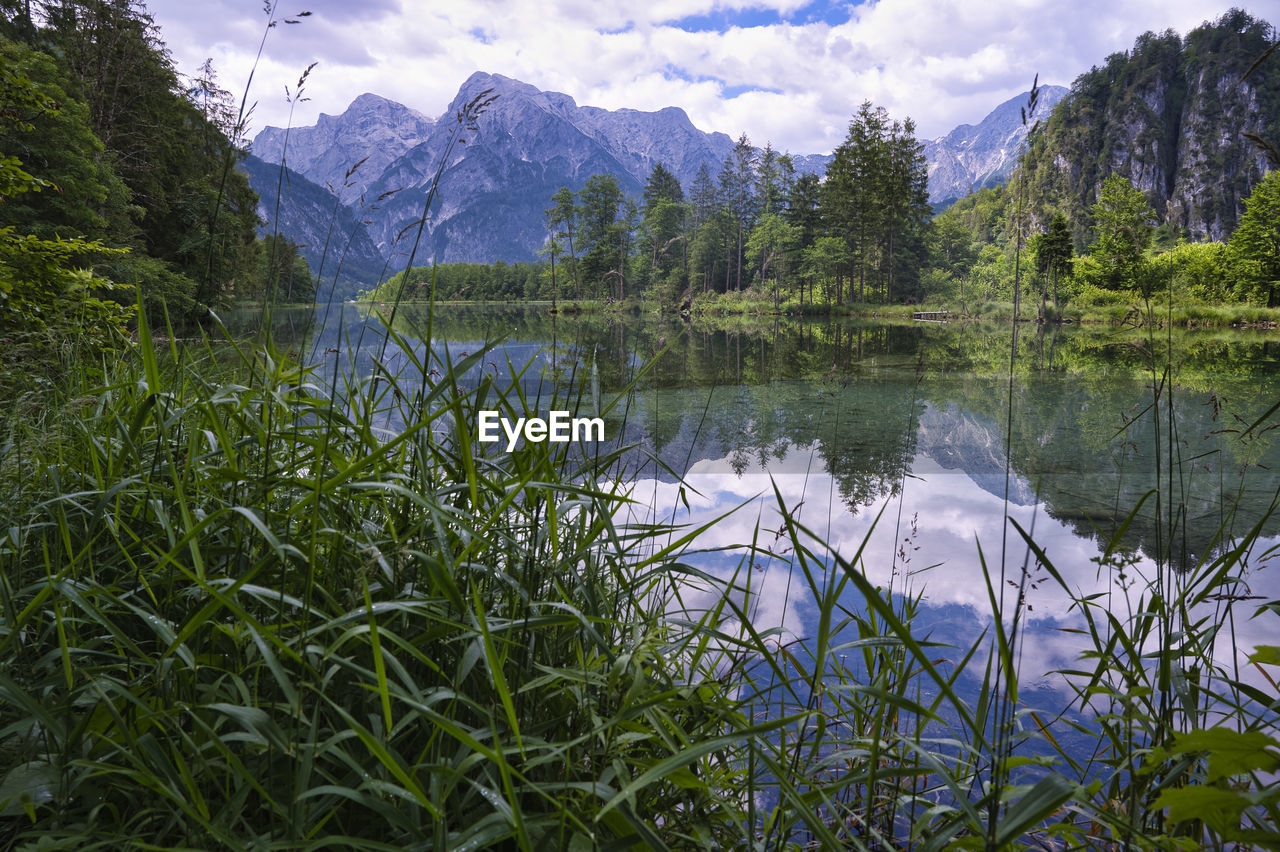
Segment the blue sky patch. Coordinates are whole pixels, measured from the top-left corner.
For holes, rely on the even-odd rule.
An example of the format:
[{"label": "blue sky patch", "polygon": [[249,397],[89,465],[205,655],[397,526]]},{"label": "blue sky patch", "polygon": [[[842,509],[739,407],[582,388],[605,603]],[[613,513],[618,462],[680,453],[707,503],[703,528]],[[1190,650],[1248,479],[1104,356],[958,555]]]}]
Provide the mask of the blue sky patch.
[{"label": "blue sky patch", "polygon": [[722,91],[722,97],[726,99],[732,99],[748,92],[764,92],[778,94],[782,94],[782,89],[752,85],[735,85],[733,86],[725,86]]},{"label": "blue sky patch", "polygon": [[704,15],[690,16],[669,22],[672,26],[690,33],[705,32],[723,32],[733,27],[744,28],[771,26],[782,24],[802,25],[819,22],[834,25],[846,22],[851,18],[851,10],[857,3],[837,2],[830,0],[815,0],[795,11],[785,14],[774,8],[752,8],[741,10],[719,9]]}]

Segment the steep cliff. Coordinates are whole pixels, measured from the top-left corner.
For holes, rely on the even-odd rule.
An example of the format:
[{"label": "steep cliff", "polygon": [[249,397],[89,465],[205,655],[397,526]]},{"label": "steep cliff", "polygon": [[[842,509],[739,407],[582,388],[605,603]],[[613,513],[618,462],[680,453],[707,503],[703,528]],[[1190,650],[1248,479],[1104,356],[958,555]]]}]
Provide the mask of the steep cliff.
[{"label": "steep cliff", "polygon": [[[354,204],[363,192],[392,162],[428,137],[435,121],[411,108],[367,92],[355,99],[341,115],[333,116],[321,113],[315,126],[288,128],[265,127],[253,140],[252,153],[269,163],[279,163],[287,137],[287,166],[321,187],[331,186],[345,204]],[[362,163],[348,177],[347,173],[358,163]]]},{"label": "steep cliff", "polygon": [[1243,200],[1270,167],[1264,153],[1244,135],[1248,133],[1275,140],[1280,136],[1280,61],[1261,62],[1247,79],[1241,78],[1277,36],[1274,27],[1237,10],[1182,37],[1171,31],[1143,34],[1130,51],[1116,54],[1079,77],[1030,146],[1025,162],[1028,191],[1040,219],[1056,209],[1068,213],[1079,246],[1091,241],[1089,211],[1104,180],[1111,174],[1122,175],[1143,191],[1161,223],[1194,239],[1222,239],[1230,234],[1243,210]]},{"label": "steep cliff", "polygon": [[319,276],[318,296],[323,302],[331,291],[340,299],[351,298],[358,290],[371,288],[384,274],[385,264],[381,252],[370,238],[365,225],[350,207],[338,203],[330,192],[290,169],[281,170],[279,166],[250,155],[240,165],[259,197],[259,214],[265,223],[259,232],[265,234],[277,229],[299,245],[299,252],[307,261],[313,275]]}]

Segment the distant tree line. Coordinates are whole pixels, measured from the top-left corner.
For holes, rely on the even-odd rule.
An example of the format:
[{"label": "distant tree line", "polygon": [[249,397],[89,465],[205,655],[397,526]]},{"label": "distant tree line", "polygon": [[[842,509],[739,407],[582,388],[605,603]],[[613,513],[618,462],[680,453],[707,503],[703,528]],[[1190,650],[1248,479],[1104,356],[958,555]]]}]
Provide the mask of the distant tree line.
[{"label": "distant tree line", "polygon": [[491,263],[445,263],[430,267],[416,267],[393,275],[370,295],[375,300],[390,300],[398,297],[409,300],[426,300],[433,297],[440,301],[518,301],[541,298],[542,279],[546,272],[545,264],[535,262],[518,262],[509,264],[503,261]]}]

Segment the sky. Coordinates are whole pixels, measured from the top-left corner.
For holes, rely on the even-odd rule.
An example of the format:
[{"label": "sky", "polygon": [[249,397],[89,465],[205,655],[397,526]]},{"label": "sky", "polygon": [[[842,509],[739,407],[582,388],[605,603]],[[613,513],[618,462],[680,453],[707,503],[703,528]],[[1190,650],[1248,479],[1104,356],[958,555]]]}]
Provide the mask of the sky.
[{"label": "sky", "polygon": [[[697,126],[797,154],[828,153],[843,140],[851,115],[865,99],[886,108],[894,119],[913,118],[920,139],[937,138],[961,123],[975,124],[998,104],[1027,90],[1038,73],[1041,83],[1065,85],[1148,30],[1185,32],[1235,6],[1280,26],[1280,0],[868,0],[858,3],[793,0],[454,0],[148,0],[147,5],[181,73],[192,74],[210,57],[223,87],[241,96],[260,45],[267,36],[248,94],[254,111],[249,136],[267,125],[284,126],[313,125],[319,113],[338,114],[364,91],[379,94],[434,117],[444,113],[463,81],[474,71],[497,73],[573,97],[579,105],[650,110],[681,106]],[[274,4],[278,24],[268,30],[264,5]],[[317,63],[298,96],[297,79],[312,62]]]}]

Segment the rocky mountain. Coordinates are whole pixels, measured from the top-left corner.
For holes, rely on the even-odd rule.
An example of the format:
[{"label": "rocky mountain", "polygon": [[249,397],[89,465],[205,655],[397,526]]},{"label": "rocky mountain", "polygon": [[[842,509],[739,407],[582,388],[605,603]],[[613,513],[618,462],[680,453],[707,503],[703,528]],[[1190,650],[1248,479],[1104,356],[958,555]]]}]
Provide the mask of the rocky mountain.
[{"label": "rocky mountain", "polygon": [[1026,162],[1028,185],[1041,217],[1060,209],[1073,221],[1078,245],[1089,241],[1089,211],[1105,178],[1119,173],[1145,192],[1160,222],[1195,239],[1222,239],[1231,233],[1243,208],[1242,201],[1270,167],[1262,148],[1248,136],[1280,143],[1280,56],[1258,61],[1278,36],[1274,27],[1236,10],[1181,37],[1171,31],[1141,35],[1131,51],[1116,54],[1075,81],[1068,96],[1057,106],[1038,139],[1033,140]]},{"label": "rocky mountain", "polygon": [[[613,173],[627,194],[638,195],[654,164],[661,161],[685,183],[691,182],[702,162],[717,168],[734,144],[729,135],[698,131],[681,108],[668,108],[655,112],[579,107],[572,98],[498,75],[473,73],[438,122],[373,95],[364,95],[339,117],[323,116],[315,127],[295,129],[289,135],[288,164],[317,184],[335,187],[345,204],[364,199],[369,236],[395,261],[408,253],[432,180],[457,125],[452,116],[480,92],[489,90],[498,96],[479,123],[477,132],[464,134],[442,174],[436,205],[427,221],[418,257],[444,261],[533,259],[545,240],[544,211],[552,195],[564,185],[578,191],[594,173]],[[269,161],[279,161],[284,131],[268,127],[253,141],[253,153]],[[356,175],[348,178],[346,170],[367,155]]]},{"label": "rocky mountain", "polygon": [[[565,186],[577,192],[594,173],[614,174],[626,194],[639,195],[653,165],[661,161],[688,188],[703,163],[715,174],[734,145],[725,133],[706,133],[693,126],[684,110],[672,107],[653,112],[580,106],[566,94],[547,92],[504,76],[477,72],[469,77],[440,119],[433,120],[409,108],[371,94],[362,95],[340,116],[322,115],[315,126],[289,130],[286,164],[314,187],[330,187],[349,210],[352,225],[365,233],[353,237],[353,245],[366,246],[366,237],[397,269],[411,250],[430,186],[456,128],[456,112],[484,90],[497,96],[472,132],[461,133],[466,142],[456,145],[441,175],[438,196],[425,223],[416,262],[532,260],[545,241],[544,213],[554,192]],[[1008,175],[1025,134],[1018,111],[1025,96],[1002,105],[976,127],[964,125],[941,139],[926,143],[932,200],[952,198],[975,186],[997,182]],[[266,162],[279,162],[286,137],[284,129],[268,127],[253,141],[252,152]],[[794,155],[797,171],[822,173],[831,155]],[[288,211],[289,226],[308,232],[308,245],[321,226],[300,224],[309,214],[301,208]],[[1041,102],[1046,110],[1065,90],[1045,86]],[[253,186],[264,196],[274,192],[275,178],[268,174]],[[306,203],[312,212],[327,208],[309,195]]]},{"label": "rocky mountain", "polygon": [[[252,142],[253,154],[268,162],[280,164],[287,137],[287,166],[321,187],[331,186],[345,204],[355,204],[367,186],[380,176],[390,163],[427,138],[435,123],[433,119],[407,107],[374,94],[367,93],[357,97],[340,116],[332,116],[321,113],[315,126],[285,129],[267,126]],[[351,174],[347,172],[358,163],[362,163]]]},{"label": "rocky mountain", "polygon": [[1046,119],[1054,107],[1070,91],[1062,86],[1047,85],[1039,88],[1036,107],[1023,124],[1022,111],[1028,101],[1025,93],[1005,102],[989,113],[978,125],[961,124],[945,136],[924,143],[924,154],[928,163],[929,185],[929,201],[935,204],[947,203],[982,188],[1004,184],[1013,172],[1025,144],[1028,131],[1035,120]]},{"label": "rocky mountain", "polygon": [[330,192],[294,171],[249,155],[241,165],[259,196],[259,214],[265,222],[261,233],[270,233],[275,227],[299,245],[299,252],[307,261],[313,274],[321,278],[318,294],[323,301],[331,291],[342,300],[354,296],[358,290],[367,288],[384,274],[385,261],[382,252],[370,238],[365,225],[351,208],[338,202]]}]

